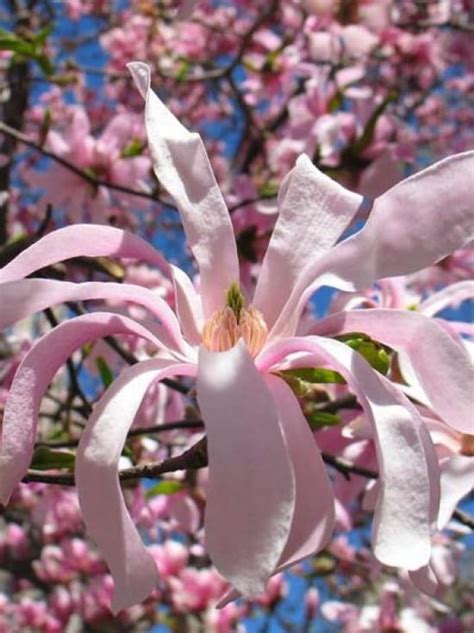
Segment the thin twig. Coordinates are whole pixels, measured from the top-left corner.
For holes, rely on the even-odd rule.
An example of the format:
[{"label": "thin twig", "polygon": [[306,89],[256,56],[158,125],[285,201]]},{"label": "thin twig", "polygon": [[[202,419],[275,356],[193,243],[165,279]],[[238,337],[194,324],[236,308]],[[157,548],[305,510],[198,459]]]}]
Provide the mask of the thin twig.
[{"label": "thin twig", "polygon": [[[119,477],[120,481],[130,481],[142,478],[149,479],[153,479],[157,478],[163,474],[180,470],[193,470],[202,468],[207,466],[207,442],[206,438],[202,438],[193,446],[179,456],[169,458],[160,462],[153,462],[129,468],[119,471]],[[38,482],[68,486],[75,486],[75,479],[73,473],[56,473],[46,472],[30,469],[27,474],[22,480],[23,483]]]},{"label": "thin twig", "polygon": [[456,509],[453,514],[453,518],[455,519],[472,530],[474,530],[474,517],[470,515],[466,512],[459,509]]}]

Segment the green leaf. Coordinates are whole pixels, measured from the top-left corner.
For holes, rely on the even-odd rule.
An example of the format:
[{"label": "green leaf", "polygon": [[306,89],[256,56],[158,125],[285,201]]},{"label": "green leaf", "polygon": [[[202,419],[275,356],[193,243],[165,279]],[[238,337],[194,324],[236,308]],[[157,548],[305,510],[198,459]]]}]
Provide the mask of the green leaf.
[{"label": "green leaf", "polygon": [[341,417],[337,414],[323,411],[319,411],[315,408],[308,406],[304,406],[304,413],[305,417],[309,424],[312,429],[321,429],[321,428],[337,426],[341,421]]},{"label": "green leaf", "polygon": [[290,387],[297,398],[305,398],[310,396],[314,393],[313,384],[326,384],[330,383],[345,384],[345,379],[337,372],[333,370],[322,368],[297,368],[299,369],[285,370],[278,373]]},{"label": "green leaf", "polygon": [[305,382],[312,383],[330,383],[345,384],[345,379],[336,371],[324,368],[296,368],[298,369],[286,370],[279,373],[294,377],[295,377]]},{"label": "green leaf", "polygon": [[129,158],[141,155],[144,148],[144,143],[139,139],[133,139],[130,143],[122,149],[120,154],[121,158]]},{"label": "green leaf", "polygon": [[147,490],[145,495],[147,499],[160,495],[171,495],[179,492],[184,489],[184,484],[181,482],[173,480],[165,480],[157,483]]},{"label": "green leaf", "polygon": [[33,43],[22,39],[12,33],[0,29],[0,50],[8,50],[24,56],[28,58],[34,57],[36,54],[36,48]]},{"label": "green leaf", "polygon": [[59,450],[53,450],[46,447],[39,447],[35,450],[31,464],[31,468],[37,470],[64,469],[73,469],[75,461],[75,456],[73,453]]},{"label": "green leaf", "polygon": [[313,568],[314,572],[317,576],[323,576],[328,575],[334,573],[337,566],[337,562],[335,558],[332,554],[323,551],[313,558],[312,563]]},{"label": "green leaf", "polygon": [[334,112],[340,110],[343,102],[344,97],[342,93],[338,89],[330,100],[328,104],[328,111],[330,112]]},{"label": "green leaf", "polygon": [[37,45],[44,46],[49,35],[53,32],[54,28],[54,24],[50,24],[50,25],[44,27],[44,28],[40,29],[40,31],[34,35],[33,40]]},{"label": "green leaf", "polygon": [[279,188],[279,184],[274,181],[270,180],[259,187],[258,192],[259,196],[263,198],[273,198],[277,196]]},{"label": "green leaf", "polygon": [[26,39],[22,38],[15,33],[0,28],[0,50],[7,50],[11,51],[22,58],[34,61],[38,64],[45,75],[50,76],[54,73],[54,69],[50,60],[44,51],[44,47],[48,36],[54,27],[52,25],[40,30],[37,34],[33,34]]},{"label": "green leaf", "polygon": [[34,57],[34,58],[40,67],[43,72],[46,76],[50,76],[54,74],[54,68],[50,60],[45,53],[40,55]]},{"label": "green leaf", "polygon": [[113,374],[110,368],[104,358],[99,356],[96,360],[96,364],[103,384],[106,389],[112,383],[114,379]]},{"label": "green leaf", "polygon": [[181,62],[180,66],[179,66],[175,77],[176,81],[181,82],[186,80],[189,74],[190,68],[191,67],[189,62],[185,60]]},{"label": "green leaf", "polygon": [[356,333],[348,333],[334,337],[347,345],[361,354],[373,368],[384,375],[386,375],[390,366],[390,357],[385,348],[379,342],[372,340],[367,334],[354,332]]}]

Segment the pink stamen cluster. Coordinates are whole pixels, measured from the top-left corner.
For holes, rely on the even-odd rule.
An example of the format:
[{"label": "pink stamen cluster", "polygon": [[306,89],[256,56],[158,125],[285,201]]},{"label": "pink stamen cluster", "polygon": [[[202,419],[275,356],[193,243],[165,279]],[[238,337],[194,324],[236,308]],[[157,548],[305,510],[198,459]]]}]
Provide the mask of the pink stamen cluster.
[{"label": "pink stamen cluster", "polygon": [[255,357],[262,348],[267,338],[268,332],[267,326],[261,312],[253,307],[243,308],[240,312],[239,319],[231,307],[227,306],[224,309],[216,310],[205,324],[202,333],[202,341],[205,347],[211,351],[225,351],[231,349],[241,337],[246,345],[251,356]]}]

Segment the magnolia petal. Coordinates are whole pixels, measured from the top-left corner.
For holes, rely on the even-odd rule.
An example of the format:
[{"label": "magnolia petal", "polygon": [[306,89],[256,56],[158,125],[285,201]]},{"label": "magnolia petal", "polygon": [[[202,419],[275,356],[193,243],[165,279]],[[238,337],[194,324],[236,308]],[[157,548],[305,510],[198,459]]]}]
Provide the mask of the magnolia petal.
[{"label": "magnolia petal", "polygon": [[267,325],[271,327],[276,320],[302,272],[331,248],[348,225],[361,205],[363,199],[360,195],[349,191],[317,169],[304,153],[298,159],[295,166],[282,183],[278,199],[279,207],[279,214],[262,266],[256,289],[253,304],[264,314]]},{"label": "magnolia petal", "polygon": [[156,176],[176,202],[191,250],[199,266],[204,314],[206,318],[225,304],[226,294],[232,283],[239,281],[239,270],[236,244],[230,216],[214,175],[202,140],[198,134],[189,132],[166,107],[150,88],[150,69],[145,63],[133,62],[128,67],[139,90],[146,102],[145,119],[148,139]]},{"label": "magnolia petal", "polygon": [[190,365],[178,364],[174,361],[156,359],[140,363],[124,370],[98,402],[81,437],[76,456],[75,474],[81,512],[89,536],[95,541],[113,576],[115,589],[111,607],[114,613],[140,602],[150,594],[159,578],[155,562],[144,546],[125,505],[118,478],[118,464],[128,432],[145,395],[152,383],[172,375],[193,375],[196,369]]},{"label": "magnolia petal", "polygon": [[474,236],[474,214],[472,204],[472,174],[474,170],[474,150],[449,157],[396,185],[376,200],[364,228],[338,245],[304,271],[270,333],[274,337],[295,333],[299,317],[307,301],[317,288],[326,285],[347,291],[353,291],[369,287],[379,278],[403,275],[415,272],[442,259],[470,242]]},{"label": "magnolia petal", "polygon": [[128,317],[98,312],[77,317],[62,323],[39,339],[26,354],[17,371],[10,389],[5,407],[2,428],[2,439],[0,449],[0,503],[6,505],[13,489],[21,480],[27,471],[32,458],[36,436],[39,408],[45,392],[58,369],[74,351],[89,341],[109,335],[130,334],[142,337],[160,347],[160,342],[149,330]]},{"label": "magnolia petal", "polygon": [[[312,433],[297,401],[291,390],[281,379],[271,375],[266,378],[266,382],[272,394],[278,410],[280,422],[283,428],[295,478],[295,506],[293,518],[287,542],[277,567],[271,575],[278,573],[322,549],[329,539],[333,531],[335,519],[335,509],[334,498],[325,466]],[[217,604],[217,608],[221,608],[240,597],[240,592],[235,589],[230,589]]]},{"label": "magnolia petal", "polygon": [[192,344],[199,345],[201,341],[201,331],[203,324],[202,308],[200,299],[191,281],[186,273],[175,266],[171,265],[172,270],[175,282],[176,306],[176,310],[179,315],[181,328],[186,339]]},{"label": "magnolia petal", "polygon": [[169,265],[162,255],[148,243],[139,237],[118,228],[91,224],[76,224],[52,232],[42,238],[26,249],[0,270],[0,283],[23,278],[43,268],[74,257],[103,257],[112,256],[139,260],[156,266],[166,274],[170,276]]},{"label": "magnolia petal", "polygon": [[254,596],[263,591],[265,584],[277,565],[287,541],[295,507],[295,479],[274,401],[268,388],[241,340],[233,349],[218,353],[200,349],[197,383],[197,396],[207,431],[209,463],[209,484],[205,520],[206,546],[213,562],[220,573],[245,596]]},{"label": "magnolia petal", "polygon": [[312,333],[325,336],[357,331],[364,333],[402,353],[409,362],[416,380],[422,392],[421,397],[425,394],[430,407],[452,427],[464,433],[473,433],[473,426],[471,393],[474,376],[473,367],[468,354],[463,346],[457,342],[434,320],[416,312],[386,309],[371,309],[369,310],[354,310],[335,314],[321,321],[312,329]]},{"label": "magnolia petal", "polygon": [[436,500],[432,501],[430,477],[437,478],[436,464],[432,462],[432,454],[426,455],[425,443],[427,439],[422,430],[423,423],[415,407],[382,376],[373,370],[361,355],[339,341],[316,337],[309,337],[288,339],[268,347],[256,360],[259,371],[269,371],[280,363],[291,354],[306,352],[314,355],[314,363],[322,363],[340,372],[356,394],[373,427],[373,432],[380,472],[381,485],[373,522],[373,546],[376,557],[385,564],[412,570],[417,569],[428,563],[430,555],[430,527],[431,517]]},{"label": "magnolia petal", "polygon": [[444,529],[450,520],[456,507],[463,497],[469,494],[474,487],[474,457],[470,457],[461,455],[456,455],[444,460],[441,464],[441,500],[437,524],[438,529]]},{"label": "magnolia petal", "polygon": [[303,415],[299,404],[288,385],[282,380],[274,376],[268,376],[266,381],[277,407],[295,477],[295,505],[293,519],[287,543],[280,559],[276,573],[321,550],[327,543],[333,531],[335,516],[334,497],[325,466],[313,435]]},{"label": "magnolia petal", "polygon": [[474,150],[447,158],[399,183],[375,201],[372,211],[365,226],[361,231],[338,246],[331,255],[333,263],[337,262],[335,270],[336,274],[358,288],[369,287],[376,279],[409,274],[434,263],[468,243],[474,236],[474,226],[472,174],[474,170]]},{"label": "magnolia petal", "polygon": [[464,280],[447,286],[441,290],[431,295],[419,304],[419,310],[424,314],[428,316],[433,316],[445,308],[450,306],[455,307],[465,300],[474,299],[474,281],[470,280]]},{"label": "magnolia petal", "polygon": [[51,306],[69,301],[106,300],[111,299],[137,303],[146,308],[161,321],[161,325],[153,326],[161,333],[162,345],[188,354],[191,350],[183,338],[175,315],[166,302],[150,290],[137,285],[99,282],[87,282],[79,284],[62,281],[42,279],[22,279],[15,281],[0,284],[0,303],[2,310],[0,317],[0,330],[36,312]]}]

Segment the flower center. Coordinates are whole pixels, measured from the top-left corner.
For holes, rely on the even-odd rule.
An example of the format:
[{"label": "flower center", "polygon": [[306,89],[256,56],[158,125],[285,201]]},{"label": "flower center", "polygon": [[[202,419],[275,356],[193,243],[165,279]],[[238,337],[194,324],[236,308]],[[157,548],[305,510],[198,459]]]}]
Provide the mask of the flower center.
[{"label": "flower center", "polygon": [[262,348],[267,338],[268,330],[261,312],[253,307],[244,308],[244,297],[236,284],[232,284],[227,295],[227,305],[222,309],[216,310],[205,324],[202,331],[202,342],[209,351],[225,351],[232,348],[242,337],[251,356],[255,357]]}]

